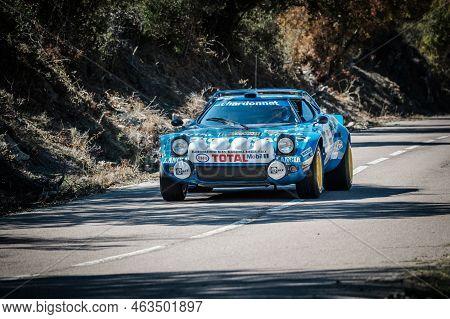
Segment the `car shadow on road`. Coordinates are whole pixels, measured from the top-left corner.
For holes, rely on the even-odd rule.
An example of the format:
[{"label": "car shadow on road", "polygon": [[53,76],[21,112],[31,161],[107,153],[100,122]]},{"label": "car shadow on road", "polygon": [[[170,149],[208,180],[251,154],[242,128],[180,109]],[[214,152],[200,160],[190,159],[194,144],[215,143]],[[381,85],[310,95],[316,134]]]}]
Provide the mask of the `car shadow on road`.
[{"label": "car shadow on road", "polygon": [[[286,222],[297,222],[327,219],[391,219],[450,214],[450,203],[412,202],[399,196],[416,192],[418,188],[394,187],[382,187],[374,185],[355,185],[350,192],[325,192],[319,200],[302,200],[293,205],[284,205],[283,209],[274,211],[269,209],[288,203],[297,198],[293,189],[275,191],[271,188],[235,190],[223,190],[219,193],[203,194],[191,194],[189,200],[181,203],[167,203],[162,200],[156,190],[151,191],[147,188],[142,188],[99,195],[50,210],[37,211],[31,214],[11,215],[0,219],[0,248],[4,253],[8,249],[12,251],[16,249],[46,251],[58,250],[63,251],[92,251],[127,246],[155,240],[183,240],[156,231],[137,236],[112,236],[110,231],[99,237],[93,226],[111,228],[123,226],[139,226],[148,225],[169,227],[174,226],[192,226],[207,225],[219,227],[233,223],[243,218],[255,218],[254,224],[272,224]],[[46,231],[46,238],[33,236],[32,229],[55,229],[55,237]],[[70,233],[64,230],[77,226],[88,226],[87,231]],[[117,230],[112,233],[121,234]]]},{"label": "car shadow on road", "polygon": [[431,297],[438,298],[443,296],[429,288],[410,287],[401,275],[405,273],[406,268],[359,268],[352,269],[292,271],[284,272],[258,271],[206,271],[137,273],[106,275],[62,276],[38,278],[28,281],[24,279],[20,280],[0,280],[0,295],[6,298],[127,298],[133,299],[142,298],[150,299],[179,298],[335,298],[361,297],[366,298],[405,297]]},{"label": "car shadow on road", "polygon": [[[6,216],[0,220],[0,232],[10,230],[40,228],[61,228],[82,225],[120,226],[143,225],[181,226],[198,225],[226,225],[246,217],[257,217],[259,222],[276,223],[288,220],[295,221],[324,218],[345,218],[349,219],[372,218],[402,218],[450,214],[450,203],[411,202],[399,196],[416,192],[417,188],[409,187],[388,187],[373,185],[355,185],[350,192],[325,192],[319,200],[305,200],[295,205],[287,206],[275,213],[270,213],[270,208],[279,206],[296,198],[295,192],[283,190],[274,191],[273,188],[265,188],[249,190],[224,190],[220,193],[188,195],[189,199],[183,202],[175,203],[165,203],[155,189],[142,188],[120,192],[111,192],[48,210],[36,211],[32,213]],[[268,214],[272,218],[264,219]]]}]

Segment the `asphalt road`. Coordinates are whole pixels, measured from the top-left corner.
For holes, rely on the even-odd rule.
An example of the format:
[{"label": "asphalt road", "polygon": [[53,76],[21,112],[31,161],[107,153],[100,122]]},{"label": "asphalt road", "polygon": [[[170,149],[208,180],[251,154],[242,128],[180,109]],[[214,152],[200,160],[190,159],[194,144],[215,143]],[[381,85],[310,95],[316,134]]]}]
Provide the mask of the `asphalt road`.
[{"label": "asphalt road", "polygon": [[[397,289],[396,276],[419,264],[430,262],[450,253],[450,118],[434,118],[429,120],[404,122],[353,134],[355,173],[354,186],[350,192],[325,192],[319,200],[301,200],[294,197],[289,189],[258,188],[239,190],[230,189],[208,194],[190,194],[184,203],[164,203],[156,183],[146,183],[84,198],[65,205],[1,218],[0,223],[0,292],[3,297],[106,298],[111,297],[146,298],[195,297],[199,298],[312,297],[383,297]],[[379,283],[391,279],[393,284]]]}]

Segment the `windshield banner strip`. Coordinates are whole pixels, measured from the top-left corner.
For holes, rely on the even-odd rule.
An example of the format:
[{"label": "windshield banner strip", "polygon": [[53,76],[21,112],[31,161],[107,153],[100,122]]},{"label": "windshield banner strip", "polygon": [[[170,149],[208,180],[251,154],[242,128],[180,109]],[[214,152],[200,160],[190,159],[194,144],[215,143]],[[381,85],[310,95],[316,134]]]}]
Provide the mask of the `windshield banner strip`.
[{"label": "windshield banner strip", "polygon": [[266,100],[250,101],[244,100],[242,101],[221,101],[216,104],[216,106],[289,106],[289,102],[286,100]]}]

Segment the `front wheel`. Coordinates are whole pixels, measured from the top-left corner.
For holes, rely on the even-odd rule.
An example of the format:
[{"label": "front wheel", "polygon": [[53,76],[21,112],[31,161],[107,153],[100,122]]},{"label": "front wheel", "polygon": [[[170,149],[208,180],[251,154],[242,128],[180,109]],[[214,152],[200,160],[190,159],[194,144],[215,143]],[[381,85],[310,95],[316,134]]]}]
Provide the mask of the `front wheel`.
[{"label": "front wheel", "polygon": [[323,190],[323,165],[321,152],[320,147],[317,147],[314,158],[307,176],[303,180],[296,184],[296,190],[298,195],[302,198],[319,198]]},{"label": "front wheel", "polygon": [[188,185],[185,183],[178,183],[167,177],[163,176],[161,176],[160,181],[160,191],[162,196],[164,200],[169,201],[183,201],[185,198],[187,193]]},{"label": "front wheel", "polygon": [[352,151],[350,141],[347,144],[347,148],[345,153],[340,163],[334,170],[330,172],[325,175],[325,190],[348,190],[352,187],[353,175],[353,166]]}]

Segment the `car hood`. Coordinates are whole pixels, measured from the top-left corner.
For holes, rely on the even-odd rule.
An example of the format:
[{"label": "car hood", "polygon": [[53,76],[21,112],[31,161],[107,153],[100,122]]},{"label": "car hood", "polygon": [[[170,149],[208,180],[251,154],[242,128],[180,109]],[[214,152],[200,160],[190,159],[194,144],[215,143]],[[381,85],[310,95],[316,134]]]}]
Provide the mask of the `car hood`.
[{"label": "car hood", "polygon": [[265,126],[251,127],[247,130],[238,126],[234,127],[227,127],[201,126],[195,125],[191,126],[179,131],[178,133],[188,136],[215,137],[238,136],[272,136],[282,134],[298,134],[304,132],[306,133],[311,131],[311,126],[304,124],[300,124],[296,125],[279,125]]},{"label": "car hood", "polygon": [[[226,154],[226,161],[234,162],[267,163],[274,159],[276,155],[277,142],[280,135],[287,135],[291,136],[296,140],[297,150],[299,151],[305,148],[307,143],[310,138],[311,128],[305,125],[275,125],[271,126],[252,127],[247,130],[239,127],[206,127],[192,126],[171,134],[166,135],[164,138],[170,140],[179,137],[185,138],[189,142],[188,155],[189,160],[195,163],[210,163],[225,160],[225,155],[216,155],[219,154]],[[166,151],[169,152],[170,141],[166,141]]]}]

